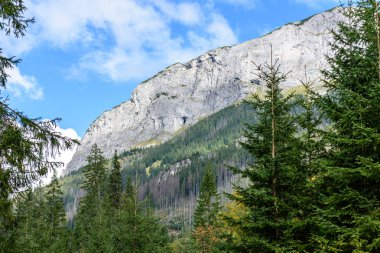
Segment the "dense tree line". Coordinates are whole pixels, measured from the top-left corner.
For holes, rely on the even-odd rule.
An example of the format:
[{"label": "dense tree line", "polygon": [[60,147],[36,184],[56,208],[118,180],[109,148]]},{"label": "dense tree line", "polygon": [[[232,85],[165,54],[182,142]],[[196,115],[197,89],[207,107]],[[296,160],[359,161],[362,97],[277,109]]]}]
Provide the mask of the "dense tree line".
[{"label": "dense tree line", "polygon": [[54,178],[50,184],[43,189],[41,187],[33,192],[30,188],[18,201],[16,211],[16,216],[17,224],[12,232],[14,238],[14,242],[11,247],[4,248],[5,252],[68,252],[70,237],[70,232],[67,228],[67,225],[65,211],[63,207],[62,194],[57,178]]},{"label": "dense tree line", "polygon": [[106,170],[106,161],[101,152],[95,144],[92,149],[87,165],[84,172],[86,177],[83,186],[87,193],[81,201],[79,213],[75,218],[75,234],[78,239],[76,247],[81,251],[88,252],[165,252],[167,245],[168,237],[164,227],[159,224],[157,219],[152,214],[150,203],[146,200],[142,201],[138,200],[136,187],[137,181],[133,186],[130,177],[127,181],[124,194],[122,191],[120,166],[116,152],[112,160],[112,169],[108,176]]},{"label": "dense tree line", "polygon": [[[245,152],[241,152],[241,158],[239,152],[235,151],[239,149],[236,145],[236,141],[240,136],[240,130],[242,126],[242,122],[252,123],[255,117],[253,112],[247,105],[242,104],[238,105],[233,105],[222,110],[199,122],[182,133],[170,140],[157,146],[145,149],[141,149],[134,153],[127,152],[120,156],[130,157],[124,166],[124,177],[134,174],[136,169],[144,183],[148,178],[145,169],[160,160],[160,165],[150,171],[150,175],[154,176],[176,163],[189,159],[195,162],[201,158],[207,161],[200,166],[192,166],[191,173],[199,167],[204,167],[208,162],[213,162],[215,166],[221,165],[230,160],[232,161],[243,160]],[[210,154],[216,156],[215,159],[209,159]],[[198,177],[196,182],[200,182],[201,177]],[[218,159],[225,157],[224,161]],[[184,174],[183,178],[185,181],[186,177]]]},{"label": "dense tree line", "polygon": [[106,161],[101,152],[95,144],[87,160],[88,164],[85,168],[85,180],[81,187],[86,191],[86,195],[81,199],[79,210],[71,226],[68,226],[65,213],[63,198],[58,179],[54,178],[48,186],[33,191],[29,190],[18,202],[16,212],[17,225],[11,232],[15,240],[11,248],[5,248],[5,252],[145,252],[168,252],[168,237],[166,229],[153,214],[148,200],[140,201],[137,197],[136,185],[129,179],[123,193],[121,182],[120,166],[116,152],[112,162],[112,170],[107,172]]},{"label": "dense tree line", "polygon": [[[118,155],[114,154],[109,171],[105,157],[95,144],[92,149],[78,183],[85,193],[80,202],[78,212],[68,224],[64,208],[64,198],[58,179],[54,178],[48,186],[31,190],[30,185],[59,164],[48,162],[45,158],[76,143],[54,132],[55,121],[48,122],[30,119],[21,113],[9,107],[4,99],[0,104],[0,185],[0,252],[171,252],[292,252],[380,252],[380,26],[379,3],[374,0],[362,0],[341,10],[347,18],[338,24],[338,30],[333,32],[334,40],[331,44],[333,54],[327,58],[330,67],[323,71],[325,94],[314,93],[308,80],[303,84],[308,92],[304,95],[284,95],[280,84],[286,79],[277,60],[271,58],[269,63],[256,66],[259,78],[263,81],[265,93],[261,96],[255,95],[247,101],[252,121],[246,125],[240,144],[251,157],[249,165],[231,167],[232,172],[248,181],[248,185],[236,185],[233,192],[227,195],[232,201],[221,208],[220,195],[217,191],[217,177],[214,173],[221,164],[241,157],[236,155],[236,149],[242,150],[235,142],[241,132],[232,130],[237,128],[236,118],[211,118],[187,132],[160,146],[146,150],[134,150],[127,154],[141,158],[126,163],[126,172],[122,173]],[[192,195],[197,198],[194,215],[188,224],[193,226],[170,246],[167,230],[153,214],[152,199],[139,197],[138,184],[144,185],[149,178],[177,163],[190,158],[191,162],[178,175],[180,193]],[[25,19],[22,15],[25,8],[21,2],[0,2],[1,30],[21,36],[32,19]],[[18,62],[0,54],[0,87],[5,88],[7,77],[5,70]],[[147,183],[144,195],[150,196],[152,186]],[[232,107],[221,112],[227,114]]]},{"label": "dense tree line", "polygon": [[[217,177],[217,187],[227,189],[232,189],[233,175],[228,166],[244,167],[246,163],[252,159],[238,142],[243,123],[254,123],[255,114],[248,104],[242,103],[226,108],[195,124],[182,133],[171,140],[160,145],[143,149],[136,149],[119,154],[122,162],[122,181],[124,186],[128,177],[134,178],[137,174],[140,183],[138,189],[140,199],[152,195],[154,208],[160,210],[172,217],[166,221],[171,229],[179,230],[192,225],[193,221],[192,215],[196,205],[196,197],[199,193],[202,178],[205,173],[206,166],[210,165]],[[65,204],[68,210],[73,210],[81,195],[80,184],[84,179],[83,169],[62,179],[64,190]],[[161,175],[171,169],[176,163],[183,164],[174,176],[170,176],[167,181],[158,184]],[[226,196],[221,196],[222,203],[226,202]],[[192,163],[185,163],[188,159]],[[149,175],[146,173],[149,166]]]},{"label": "dense tree line", "polygon": [[[379,196],[380,168],[379,143],[380,137],[380,31],[379,2],[372,0],[365,0],[352,4],[341,10],[347,18],[338,24],[338,30],[333,32],[334,40],[331,44],[333,55],[327,58],[330,67],[323,71],[325,94],[317,94],[312,89],[312,83],[307,79],[304,85],[308,93],[302,96],[289,95],[285,96],[280,88],[280,84],[286,77],[275,60],[257,67],[258,75],[265,85],[265,96],[254,96],[252,100],[247,101],[258,115],[257,122],[246,126],[242,145],[256,159],[251,165],[243,169],[233,168],[233,172],[249,180],[249,186],[237,186],[234,193],[228,194],[233,202],[227,205],[222,213],[214,218],[219,227],[202,234],[203,239],[216,237],[220,240],[208,241],[207,247],[200,247],[202,243],[194,232],[180,239],[183,245],[175,245],[176,253],[184,244],[186,250],[196,252],[380,252],[380,201]],[[201,196],[198,203],[205,203]],[[196,223],[194,231],[199,229]]]}]

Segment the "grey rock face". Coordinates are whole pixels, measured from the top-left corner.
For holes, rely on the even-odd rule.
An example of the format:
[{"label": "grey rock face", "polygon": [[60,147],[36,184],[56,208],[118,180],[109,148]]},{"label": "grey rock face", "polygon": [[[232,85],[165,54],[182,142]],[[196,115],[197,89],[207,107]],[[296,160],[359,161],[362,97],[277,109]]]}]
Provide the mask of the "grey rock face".
[{"label": "grey rock face", "polygon": [[300,86],[300,80],[304,79],[306,69],[308,78],[317,80],[320,76],[320,70],[326,67],[325,55],[329,53],[328,43],[332,39],[328,30],[335,27],[337,21],[343,18],[337,9],[314,16],[307,20],[286,25],[260,38],[230,47],[219,48],[208,52],[184,64],[177,63],[165,69],[150,79],[138,85],[132,94],[131,99],[100,115],[91,125],[85,134],[72,160],[68,165],[65,175],[85,165],[85,159],[89,153],[91,146],[96,143],[106,156],[110,158],[116,148],[119,152],[135,147],[154,145],[169,139],[178,132],[205,117],[244,98],[249,94],[260,89],[260,83],[254,71],[254,64],[261,64],[270,60],[270,44],[273,48],[273,57],[280,61],[282,73],[290,72],[287,81],[283,83],[284,89]]}]

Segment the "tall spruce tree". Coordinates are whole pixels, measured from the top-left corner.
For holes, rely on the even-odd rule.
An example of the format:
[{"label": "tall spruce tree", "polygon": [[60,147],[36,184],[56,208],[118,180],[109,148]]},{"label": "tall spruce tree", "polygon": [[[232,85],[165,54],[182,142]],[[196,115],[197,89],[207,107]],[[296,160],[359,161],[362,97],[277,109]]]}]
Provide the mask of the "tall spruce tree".
[{"label": "tall spruce tree", "polygon": [[372,0],[366,0],[355,3],[349,2],[349,6],[341,11],[346,15],[346,20],[339,23],[337,31],[333,32],[334,40],[331,46],[333,52],[332,56],[328,57],[329,68],[323,72],[325,78],[324,83],[327,93],[316,100],[319,107],[331,124],[324,134],[324,140],[327,144],[328,155],[323,161],[323,174],[317,178],[316,184],[321,194],[321,203],[317,211],[316,218],[319,227],[313,238],[316,250],[327,252],[380,252],[380,151],[380,46],[379,23],[379,2]]},{"label": "tall spruce tree", "polygon": [[104,198],[105,193],[106,175],[106,160],[103,155],[102,151],[98,148],[96,144],[94,144],[91,149],[90,153],[87,159],[88,164],[84,168],[85,181],[83,183],[83,188],[87,193],[86,198],[94,197],[100,199]]},{"label": "tall spruce tree", "polygon": [[116,150],[112,159],[112,168],[109,177],[109,189],[108,195],[110,199],[110,202],[112,206],[117,208],[119,206],[122,193],[122,185],[121,170],[120,172],[121,166],[118,157]]},{"label": "tall spruce tree", "polygon": [[83,183],[82,187],[86,192],[86,196],[81,200],[80,204],[79,213],[75,220],[75,226],[77,241],[77,248],[86,252],[112,252],[110,245],[112,241],[111,237],[109,220],[107,219],[106,208],[107,201],[106,200],[107,183],[106,164],[106,160],[100,150],[95,143],[91,149],[91,151],[87,159],[88,164],[84,168],[85,181]]},{"label": "tall spruce tree", "polygon": [[151,208],[146,204],[147,200],[139,201],[137,194],[137,183],[133,185],[131,179],[127,179],[126,191],[122,196],[117,215],[116,214],[117,220],[113,229],[114,234],[113,238],[114,242],[115,252],[163,252],[170,252],[168,245],[168,236],[166,228],[160,224],[158,219],[153,216]]},{"label": "tall spruce tree", "polygon": [[271,58],[271,63],[257,66],[258,76],[265,86],[265,93],[263,97],[255,94],[249,102],[257,114],[257,122],[252,125],[247,125],[244,134],[245,139],[242,143],[243,147],[255,158],[254,164],[242,170],[235,168],[234,172],[249,180],[249,185],[246,187],[236,186],[236,194],[230,195],[231,198],[247,208],[246,214],[237,220],[229,220],[231,226],[236,227],[241,237],[233,238],[231,251],[240,252],[282,252],[296,250],[303,247],[297,244],[303,236],[303,226],[302,203],[298,199],[304,189],[307,178],[304,168],[301,164],[301,156],[298,147],[299,147],[294,116],[292,112],[293,104],[293,95],[285,97],[279,85],[285,80],[286,75],[281,73],[278,61],[273,62]]},{"label": "tall spruce tree", "polygon": [[45,252],[62,252],[67,251],[68,238],[69,232],[67,228],[66,214],[64,208],[63,193],[61,190],[59,182],[55,174],[51,182],[46,188],[46,195],[45,193],[46,202],[45,221],[47,225],[47,236],[48,246]]}]

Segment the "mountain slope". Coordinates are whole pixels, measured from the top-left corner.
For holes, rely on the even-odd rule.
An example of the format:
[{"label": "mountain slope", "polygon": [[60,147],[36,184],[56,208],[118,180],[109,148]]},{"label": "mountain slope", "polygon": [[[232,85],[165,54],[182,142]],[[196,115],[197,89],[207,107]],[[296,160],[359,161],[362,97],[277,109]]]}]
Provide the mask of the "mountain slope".
[{"label": "mountain slope", "polygon": [[[151,147],[130,150],[120,155],[122,167],[122,176],[124,185],[127,177],[138,178],[140,198],[150,197],[153,205],[158,212],[162,212],[166,222],[176,229],[180,225],[190,225],[201,179],[204,173],[204,168],[209,164],[214,169],[218,179],[218,191],[230,191],[234,180],[232,173],[228,170],[227,165],[242,167],[251,159],[240,146],[237,140],[241,138],[241,132],[244,123],[254,123],[255,117],[252,107],[243,103],[227,107],[203,119],[165,143]],[[66,209],[69,213],[69,217],[73,217],[80,198],[84,193],[79,187],[84,178],[81,169],[61,179],[65,196]]]},{"label": "mountain slope", "polygon": [[328,41],[332,40],[328,30],[334,28],[336,21],[342,20],[342,16],[337,9],[316,15],[306,20],[286,25],[260,38],[230,47],[219,48],[208,52],[184,64],[177,63],[165,69],[153,77],[138,85],[134,91],[131,99],[100,115],[91,125],[84,136],[72,160],[68,165],[65,175],[83,166],[92,145],[96,143],[103,151],[106,157],[110,157],[115,149],[121,152],[136,147],[140,147],[158,144],[168,140],[180,131],[206,117],[244,98],[249,94],[257,90],[261,83],[256,78],[253,63],[260,64],[270,59],[270,45],[273,46],[274,58],[278,58],[284,72],[290,71],[287,82],[283,83],[285,88],[291,88],[299,85],[299,80],[304,78],[305,68],[309,78],[318,79],[320,69],[326,66],[325,55],[329,52]]}]

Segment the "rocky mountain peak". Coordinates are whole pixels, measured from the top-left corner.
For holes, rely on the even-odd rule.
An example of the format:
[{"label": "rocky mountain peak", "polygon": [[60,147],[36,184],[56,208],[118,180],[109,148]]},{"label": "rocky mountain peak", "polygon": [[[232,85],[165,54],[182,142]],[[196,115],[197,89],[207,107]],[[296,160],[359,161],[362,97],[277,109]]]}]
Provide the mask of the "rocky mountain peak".
[{"label": "rocky mountain peak", "polygon": [[249,94],[260,89],[260,83],[254,70],[254,64],[262,64],[270,59],[270,49],[272,45],[274,58],[279,60],[283,72],[289,72],[287,81],[282,84],[286,90],[300,86],[300,80],[304,79],[306,70],[308,78],[318,80],[320,76],[320,70],[328,66],[324,56],[329,53],[329,42],[332,38],[329,29],[335,29],[337,21],[344,19],[338,8],[316,15],[306,20],[285,25],[264,36],[235,46],[218,48],[210,51],[186,63],[176,63],[168,67],[151,78],[139,84],[133,92],[129,100],[100,115],[90,126],[86,132],[72,160],[68,165],[65,175],[83,166],[92,145],[96,143],[104,153],[106,157],[111,157],[115,149],[119,152],[136,147],[144,147],[158,144],[167,140],[182,130],[195,123],[200,119],[208,116],[244,98]]}]

